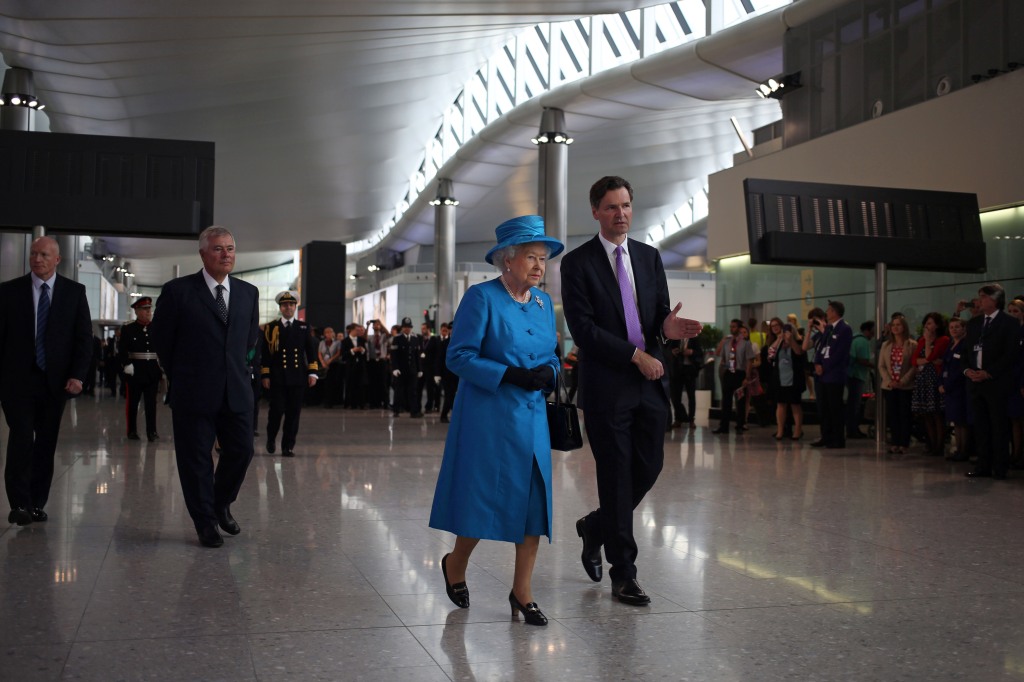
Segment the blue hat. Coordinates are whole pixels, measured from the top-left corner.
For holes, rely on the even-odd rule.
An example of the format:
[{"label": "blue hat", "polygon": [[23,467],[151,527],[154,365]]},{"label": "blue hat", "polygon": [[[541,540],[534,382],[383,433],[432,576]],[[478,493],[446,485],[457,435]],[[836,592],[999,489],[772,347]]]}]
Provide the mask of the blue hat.
[{"label": "blue hat", "polygon": [[490,249],[484,258],[486,262],[493,265],[493,257],[494,253],[509,246],[538,242],[545,243],[550,249],[550,257],[555,257],[564,250],[564,245],[556,239],[545,235],[544,219],[540,216],[534,215],[528,215],[511,219],[498,226],[495,231],[498,244]]}]

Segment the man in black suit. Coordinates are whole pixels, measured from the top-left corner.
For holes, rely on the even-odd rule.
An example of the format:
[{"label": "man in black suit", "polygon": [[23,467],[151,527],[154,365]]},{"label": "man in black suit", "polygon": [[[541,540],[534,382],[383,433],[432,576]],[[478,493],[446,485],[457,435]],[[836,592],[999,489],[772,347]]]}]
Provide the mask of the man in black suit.
[{"label": "man in black suit", "polygon": [[367,346],[365,334],[365,328],[358,324],[350,324],[347,329],[347,334],[341,342],[341,354],[345,368],[345,407],[349,409],[363,409],[366,405],[366,392]]},{"label": "man in black suit", "polygon": [[46,505],[51,485],[58,434],[66,400],[82,392],[93,350],[91,319],[84,286],[55,273],[61,259],[57,241],[50,237],[40,237],[32,242],[30,250],[30,274],[0,284],[0,400],[10,431],[6,456],[5,485],[11,509],[7,522],[23,525],[47,520]]},{"label": "man in black suit", "polygon": [[440,409],[440,382],[434,382],[433,369],[436,365],[439,345],[439,338],[433,334],[430,324],[425,323],[421,324],[420,346],[420,366],[425,370],[419,384],[418,398],[422,400],[424,392],[426,394],[425,413],[433,412]]},{"label": "man in black suit", "polygon": [[1005,295],[1003,288],[997,284],[988,284],[978,290],[980,314],[968,321],[966,337],[967,360],[964,374],[968,380],[968,393],[974,417],[974,429],[977,458],[976,467],[965,474],[969,477],[991,477],[1005,480],[1009,467],[1009,452],[1007,404],[1013,385],[1013,366],[1018,347],[1019,322],[1004,311]]},{"label": "man in black suit", "polygon": [[393,415],[397,417],[402,409],[408,410],[411,417],[422,417],[418,381],[423,375],[422,367],[420,363],[420,346],[418,337],[412,334],[412,320],[406,316],[401,322],[401,332],[392,339],[391,353],[392,373],[394,380],[394,396]]},{"label": "man in black suit", "polygon": [[637,546],[633,533],[632,514],[661,472],[663,461],[663,442],[669,407],[661,342],[665,339],[693,338],[700,332],[701,324],[677,316],[681,303],[671,310],[667,282],[658,250],[626,237],[631,225],[633,191],[627,180],[613,176],[601,178],[590,190],[591,215],[600,223],[600,234],[563,257],[561,267],[564,314],[578,351],[579,404],[584,413],[589,442],[595,458],[600,508],[577,521],[576,530],[583,539],[582,562],[587,573],[594,582],[602,580],[601,545],[611,566],[612,595],[626,604],[645,605],[651,601],[636,579]]},{"label": "man in black suit", "polygon": [[261,346],[261,373],[262,389],[269,391],[270,401],[268,416],[266,450],[272,455],[275,451],[277,435],[284,421],[281,443],[283,457],[294,457],[293,449],[296,441],[301,411],[307,388],[315,387],[318,377],[318,344],[304,321],[294,319],[298,301],[290,291],[284,291],[275,296],[282,316],[265,325]]},{"label": "man in black suit", "polygon": [[451,339],[451,324],[442,323],[440,327],[440,339],[435,361],[434,378],[435,383],[439,382],[443,389],[443,403],[440,410],[440,423],[449,423],[449,413],[453,407],[455,395],[459,384],[459,377],[447,367],[447,353]]},{"label": "man in black suit", "polygon": [[[239,534],[240,528],[230,512],[253,455],[253,392],[251,386],[250,354],[258,340],[258,290],[253,285],[228,276],[235,266],[235,242],[229,229],[212,225],[199,235],[199,252],[204,267],[200,272],[166,282],[158,299],[151,331],[159,358],[167,376],[177,465],[185,502],[202,545],[216,548],[224,543],[216,525],[231,535]],[[222,450],[215,470],[212,455],[215,439]]]},{"label": "man in black suit", "polygon": [[[670,340],[667,347],[672,357],[669,360],[670,397],[675,418],[671,426],[677,428],[688,422],[690,428],[695,428],[696,402],[695,398],[697,381],[704,359],[699,337],[691,339]],[[682,406],[682,398],[684,391],[687,397],[688,410]]]}]

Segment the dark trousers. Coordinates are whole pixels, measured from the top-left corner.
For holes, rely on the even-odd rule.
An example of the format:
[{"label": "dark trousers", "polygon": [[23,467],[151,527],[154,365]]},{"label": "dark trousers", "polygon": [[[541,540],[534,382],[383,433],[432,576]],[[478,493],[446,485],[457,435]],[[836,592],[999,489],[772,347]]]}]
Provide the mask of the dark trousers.
[{"label": "dark trousers", "polygon": [[846,382],[847,398],[845,413],[845,425],[847,437],[853,437],[860,431],[862,393],[864,389],[864,381],[853,377],[848,377]]},{"label": "dark trousers", "polygon": [[366,391],[368,406],[372,408],[388,407],[388,385],[387,376],[388,364],[387,360],[369,360],[367,364],[367,391]]},{"label": "dark trousers", "polygon": [[843,394],[845,383],[827,383],[819,380],[818,384],[817,403],[821,428],[821,435],[825,446],[845,447],[845,423],[843,409]]},{"label": "dark trousers", "polygon": [[891,434],[891,442],[892,446],[906,447],[910,446],[910,440],[912,421],[912,413],[911,409],[912,399],[912,390],[886,390],[885,395],[886,420]]},{"label": "dark trousers", "polygon": [[745,423],[745,413],[742,400],[735,397],[735,393],[744,383],[746,376],[744,369],[733,372],[726,371],[722,376],[721,382],[722,386],[722,393],[720,429],[728,431],[729,425],[733,418],[734,402],[736,403],[736,425],[738,429],[743,427]]},{"label": "dark trousers", "polygon": [[345,366],[340,362],[335,362],[330,365],[324,381],[324,385],[322,395],[322,403],[325,407],[329,408],[336,404],[344,404],[345,382]]},{"label": "dark trousers", "polygon": [[662,469],[664,457],[664,432],[669,409],[663,386],[660,381],[643,381],[639,402],[633,408],[610,413],[596,413],[591,409],[586,415],[586,430],[595,461],[600,508],[585,517],[588,534],[599,539],[604,546],[605,556],[611,567],[609,574],[612,582],[620,582],[635,578],[637,573],[635,563],[638,551],[633,531],[633,512],[656,481]]},{"label": "dark trousers", "polygon": [[459,383],[459,377],[453,373],[447,372],[442,376],[443,396],[443,404],[440,411],[440,416],[444,417],[448,416],[453,406],[455,397]]},{"label": "dark trousers", "polygon": [[45,384],[45,376],[42,372],[34,371],[28,386],[23,387],[23,397],[16,400],[3,400],[2,406],[10,432],[6,454],[5,479],[6,492],[11,508],[43,508],[47,503],[54,470],[54,458],[60,425],[66,402],[65,396],[51,396]]},{"label": "dark trousers", "polygon": [[[188,412],[180,406],[172,411],[172,418],[177,466],[185,503],[196,529],[217,525],[214,509],[233,503],[244,480],[248,466],[253,456],[253,427],[251,410],[235,413],[223,406],[216,414]],[[212,454],[215,441],[220,444],[221,452],[215,469]]]},{"label": "dark trousers", "polygon": [[973,431],[978,470],[991,472],[998,475],[1006,475],[1009,465],[1009,419],[1007,415],[1007,403],[1012,385],[1008,381],[1001,379],[981,382],[968,382],[968,393],[974,418],[974,427]]},{"label": "dark trousers", "polygon": [[407,411],[414,416],[420,416],[422,412],[420,400],[420,393],[418,389],[418,380],[414,373],[410,372],[411,376],[406,376],[405,372],[400,376],[394,378],[394,392],[395,390],[393,411],[396,416],[401,411]]},{"label": "dark trousers", "polygon": [[267,437],[268,444],[275,442],[282,423],[282,416],[284,421],[281,442],[282,451],[291,451],[294,447],[299,427],[300,416],[306,389],[306,384],[277,386],[273,381],[270,388],[270,404],[268,412]]},{"label": "dark trousers", "polygon": [[419,379],[419,383],[418,398],[421,405],[424,392],[426,396],[425,411],[431,411],[440,407],[440,390],[438,385],[434,381],[433,376],[428,372],[424,372],[424,376]]},{"label": "dark trousers", "polygon": [[144,402],[147,435],[157,434],[156,417],[156,398],[159,385],[159,381],[137,381],[130,378],[127,380],[126,401],[126,412],[127,434],[138,434],[137,423],[140,399]]},{"label": "dark trousers", "polygon": [[367,402],[365,381],[366,379],[366,362],[361,362],[351,361],[346,365],[345,376],[345,400],[344,404],[346,408],[355,409],[360,409],[365,407]]}]

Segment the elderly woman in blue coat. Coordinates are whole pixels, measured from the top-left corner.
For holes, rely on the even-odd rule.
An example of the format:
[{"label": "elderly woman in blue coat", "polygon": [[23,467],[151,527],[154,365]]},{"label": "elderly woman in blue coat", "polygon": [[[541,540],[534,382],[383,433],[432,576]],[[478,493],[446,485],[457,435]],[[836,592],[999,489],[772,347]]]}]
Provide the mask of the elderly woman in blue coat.
[{"label": "elderly woman in blue coat", "polygon": [[502,272],[498,278],[468,288],[456,313],[446,360],[449,368],[460,377],[430,517],[430,526],[456,534],[455,549],[441,560],[447,595],[458,607],[469,607],[469,593],[465,577],[471,554],[481,538],[516,543],[515,570],[509,598],[513,617],[521,612],[528,624],[545,625],[548,621],[532,598],[531,580],[541,534],[551,538],[552,506],[550,442],[543,391],[552,389],[558,366],[554,307],[549,296],[537,288],[544,275],[547,260],[564,251],[563,243],[545,235],[542,217],[524,216],[507,221],[496,228],[497,243],[484,258]]}]

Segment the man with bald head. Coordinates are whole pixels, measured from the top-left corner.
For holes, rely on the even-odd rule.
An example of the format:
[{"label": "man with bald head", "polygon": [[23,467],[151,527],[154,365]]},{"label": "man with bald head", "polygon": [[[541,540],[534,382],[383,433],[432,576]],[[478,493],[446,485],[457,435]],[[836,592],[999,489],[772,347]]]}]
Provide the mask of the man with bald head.
[{"label": "man with bald head", "polygon": [[30,273],[0,285],[0,401],[10,430],[4,475],[6,491],[11,508],[7,522],[23,525],[47,520],[46,506],[52,481],[58,433],[66,400],[81,393],[92,357],[92,337],[91,318],[84,286],[55,272],[61,260],[58,242],[50,237],[40,237],[32,242],[30,250]]}]

